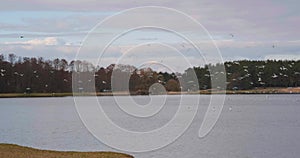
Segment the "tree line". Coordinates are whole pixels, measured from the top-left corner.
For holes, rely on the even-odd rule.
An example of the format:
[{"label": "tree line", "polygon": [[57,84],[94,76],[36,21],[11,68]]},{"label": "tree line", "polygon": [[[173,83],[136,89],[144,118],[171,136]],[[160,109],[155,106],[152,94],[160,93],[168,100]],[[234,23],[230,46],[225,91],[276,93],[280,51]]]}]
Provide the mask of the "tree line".
[{"label": "tree line", "polygon": [[[118,91],[123,91],[128,89],[132,92],[137,92],[142,94],[147,93],[153,84],[158,83],[164,86],[167,91],[186,91],[211,89],[211,79],[217,76],[217,73],[226,75],[227,83],[226,81],[227,89],[234,90],[245,90],[260,87],[296,87],[300,86],[300,61],[288,60],[283,61],[279,60],[253,61],[247,60],[226,62],[223,64],[206,65],[202,67],[197,67],[189,68],[182,73],[157,72],[149,68],[138,69],[130,65],[118,65],[112,64],[106,67],[95,66],[87,62],[77,60],[69,61],[62,59],[47,60],[41,57],[37,58],[33,57],[20,57],[13,54],[6,55],[0,54],[0,93],[57,93],[72,92],[72,89],[76,91],[83,92],[87,91],[88,82],[93,82],[96,92],[105,92],[113,90]],[[198,83],[189,83],[188,74],[195,71]],[[218,69],[218,67],[225,67],[225,72],[215,70],[214,74],[210,73],[209,69]],[[72,88],[72,75],[77,75],[75,83]],[[128,85],[117,81],[128,78]],[[119,80],[114,81],[114,78]],[[180,81],[185,80],[185,82]]]}]

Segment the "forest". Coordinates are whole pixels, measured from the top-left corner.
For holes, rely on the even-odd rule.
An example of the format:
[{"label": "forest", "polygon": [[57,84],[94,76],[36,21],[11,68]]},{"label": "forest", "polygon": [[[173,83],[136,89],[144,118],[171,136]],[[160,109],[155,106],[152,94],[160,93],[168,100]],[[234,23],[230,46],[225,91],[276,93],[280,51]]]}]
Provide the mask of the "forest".
[{"label": "forest", "polygon": [[[270,60],[262,61],[256,60],[228,61],[223,64],[208,65],[201,67],[188,68],[184,73],[179,73],[157,72],[149,68],[138,69],[130,65],[118,65],[112,64],[105,67],[95,66],[87,62],[78,60],[68,61],[64,59],[60,59],[48,60],[41,57],[20,57],[13,54],[4,55],[0,53],[0,93],[57,93],[72,92],[72,88],[80,92],[85,92],[85,83],[93,81],[96,92],[107,92],[112,91],[111,83],[113,82],[112,76],[113,72],[115,77],[121,79],[129,75],[129,81],[127,85],[121,82],[116,82],[116,91],[123,91],[128,89],[132,92],[147,92],[151,85],[159,82],[168,91],[179,91],[202,90],[211,89],[211,78],[217,75],[210,73],[209,68],[217,68],[221,66],[225,66],[225,72],[215,72],[225,74],[227,79],[226,86],[227,90],[248,90],[256,88],[279,87],[296,87],[300,86],[300,61],[288,60]],[[180,80],[192,71],[195,72],[198,84],[197,89],[194,88],[195,84],[188,84],[182,85]],[[75,81],[79,83],[72,87],[72,74],[78,74],[85,77]],[[85,76],[93,76],[89,78]]]}]

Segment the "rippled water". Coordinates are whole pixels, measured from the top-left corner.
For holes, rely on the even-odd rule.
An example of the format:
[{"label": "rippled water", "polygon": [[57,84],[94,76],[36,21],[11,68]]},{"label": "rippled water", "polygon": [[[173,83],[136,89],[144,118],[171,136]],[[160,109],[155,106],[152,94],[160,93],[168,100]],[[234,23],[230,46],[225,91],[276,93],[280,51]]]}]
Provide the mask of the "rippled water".
[{"label": "rippled water", "polygon": [[[210,96],[201,96],[198,112],[190,128],[177,141],[162,149],[153,152],[143,153],[128,153],[139,158],[148,158],[153,157],[157,158],[176,157],[203,157],[208,158],[223,157],[234,158],[247,157],[252,158],[256,157],[271,158],[294,158],[300,156],[300,99],[299,95],[230,95],[226,97],[225,104],[220,118],[213,130],[204,138],[198,138],[198,133]],[[0,99],[0,143],[11,143],[34,147],[42,149],[84,151],[116,151],[100,142],[90,134],[81,121],[76,111],[72,97],[64,98],[32,98]],[[176,111],[180,100],[180,96],[168,96],[166,103],[162,110],[154,117],[141,119],[133,118],[129,115],[123,113],[116,103],[113,97],[100,97],[98,98],[104,109],[113,122],[126,129],[137,131],[146,131],[161,127],[171,119]],[[140,104],[145,104],[149,102],[149,98],[142,96],[137,96],[133,99]],[[192,100],[194,96],[190,96]]]}]

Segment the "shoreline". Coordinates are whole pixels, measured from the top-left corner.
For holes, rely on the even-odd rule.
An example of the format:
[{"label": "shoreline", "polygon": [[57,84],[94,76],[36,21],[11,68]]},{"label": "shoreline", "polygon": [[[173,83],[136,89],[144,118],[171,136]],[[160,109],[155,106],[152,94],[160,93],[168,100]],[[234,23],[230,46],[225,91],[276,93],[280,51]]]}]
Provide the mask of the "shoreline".
[{"label": "shoreline", "polygon": [[85,152],[65,151],[60,151],[44,150],[28,147],[12,144],[6,144],[0,143],[0,157],[11,158],[20,158],[24,157],[41,158],[58,158],[56,157],[65,158],[79,158],[83,157],[96,158],[133,158],[133,156],[121,153],[109,152]]},{"label": "shoreline", "polygon": [[[198,94],[203,95],[222,94],[231,95],[258,94],[256,95],[265,94],[300,94],[300,87],[286,88],[281,88],[276,87],[272,88],[260,88],[248,90],[218,90],[202,90],[194,92],[167,92],[167,95],[196,95]],[[0,98],[20,98],[49,97],[63,97],[82,96],[127,96],[131,95],[136,96],[149,95],[147,94],[131,94],[127,92],[114,92],[116,93],[108,92],[99,92],[97,93],[46,93],[29,93],[31,94],[23,93],[0,93]]]}]

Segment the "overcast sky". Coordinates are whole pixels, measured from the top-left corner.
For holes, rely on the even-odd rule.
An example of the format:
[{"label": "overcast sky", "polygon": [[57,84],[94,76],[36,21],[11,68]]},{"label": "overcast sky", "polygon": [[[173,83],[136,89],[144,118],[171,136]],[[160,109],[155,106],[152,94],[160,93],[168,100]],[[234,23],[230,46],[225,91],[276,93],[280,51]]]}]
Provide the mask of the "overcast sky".
[{"label": "overcast sky", "polygon": [[[91,0],[45,0],[41,1],[33,0],[2,0],[0,7],[0,53],[4,54],[13,53],[22,56],[38,56],[48,58],[64,58],[71,60],[74,58],[87,33],[97,24],[107,17],[114,15],[123,10],[135,7],[148,6],[160,6],[172,8],[183,12],[194,18],[208,30],[218,47],[224,60],[251,59],[300,59],[300,9],[299,11],[300,1],[296,0],[254,0],[250,1],[230,0],[220,0],[216,1],[206,0],[153,0],[149,1],[141,0],[111,0],[107,1]],[[108,63],[116,61],[124,52],[123,48],[131,48],[136,45],[144,43],[155,42],[164,42],[180,46],[181,41],[162,31],[152,30],[138,31],[127,35],[127,37],[119,41],[119,47],[111,48],[111,54],[106,54],[101,61],[103,66]],[[159,52],[161,60],[174,59],[175,63],[180,56],[172,55],[166,47],[154,45],[152,52]],[[192,65],[201,65],[195,56],[184,55],[191,61]],[[134,53],[138,53],[143,54],[145,49],[135,49]],[[135,61],[148,55],[137,55]],[[99,33],[99,42],[101,42],[101,36],[106,36]],[[195,30],[184,30],[192,34]],[[190,48],[187,46],[182,46],[181,50]],[[141,19],[147,15],[139,14]],[[137,22],[128,20],[127,23]],[[179,28],[181,24],[177,23]]]}]

